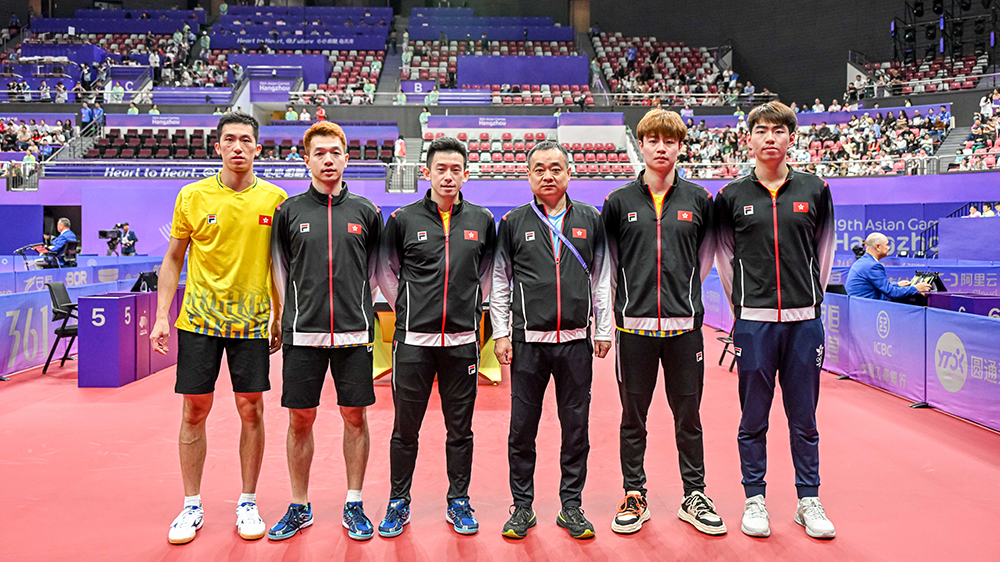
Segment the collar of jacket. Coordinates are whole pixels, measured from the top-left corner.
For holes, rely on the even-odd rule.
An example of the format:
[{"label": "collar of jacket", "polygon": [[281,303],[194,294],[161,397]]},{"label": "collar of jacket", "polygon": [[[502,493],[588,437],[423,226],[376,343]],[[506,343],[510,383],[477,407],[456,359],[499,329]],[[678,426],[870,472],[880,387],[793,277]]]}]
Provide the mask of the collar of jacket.
[{"label": "collar of jacket", "polygon": [[342,181],[342,188],[338,196],[329,196],[321,192],[311,183],[309,190],[310,196],[317,202],[325,206],[330,198],[331,205],[338,205],[346,200],[349,191],[347,183]]},{"label": "collar of jacket", "polygon": [[[652,194],[644,177],[645,168],[640,172],[635,181],[638,187],[643,193],[652,197]],[[675,166],[674,180],[670,187],[668,188],[667,193],[673,190],[678,184],[680,180],[680,174]]]},{"label": "collar of jacket", "polygon": [[[538,197],[533,195],[533,203],[541,212],[546,217],[547,213],[543,203],[538,199]],[[572,205],[572,201],[567,193],[564,194],[566,200],[566,204],[564,212],[568,211]]]},{"label": "collar of jacket", "polygon": [[[792,180],[795,173],[793,169],[786,163],[786,167],[788,171],[786,178],[782,185],[786,184]],[[759,185],[763,186],[762,182],[758,178],[756,175],[756,165],[751,170],[750,175],[750,179],[755,183]]]},{"label": "collar of jacket", "polygon": [[[433,213],[437,214],[439,211],[437,203],[431,199],[432,190],[428,189],[425,194],[425,196],[422,201],[424,208]],[[457,201],[453,205],[451,212],[452,216],[461,211],[464,206],[460,204],[464,201],[464,197],[460,191]]]}]

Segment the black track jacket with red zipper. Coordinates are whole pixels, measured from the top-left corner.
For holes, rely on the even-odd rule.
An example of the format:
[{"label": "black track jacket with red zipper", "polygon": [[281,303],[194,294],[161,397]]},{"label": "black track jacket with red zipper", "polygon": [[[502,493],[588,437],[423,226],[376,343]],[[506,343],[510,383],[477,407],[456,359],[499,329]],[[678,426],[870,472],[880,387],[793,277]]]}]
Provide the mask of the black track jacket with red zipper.
[{"label": "black track jacket with red zipper", "polygon": [[307,192],[289,198],[276,208],[273,222],[271,242],[274,277],[283,311],[282,322],[282,343],[298,346],[336,346],[370,344],[374,338],[374,313],[373,302],[377,287],[375,277],[378,247],[383,223],[380,209],[366,198],[349,192],[345,183],[339,195],[329,196],[318,191],[311,185]]},{"label": "black track jacket with red zipper", "polygon": [[600,215],[596,208],[586,203],[571,201],[567,194],[565,213],[562,224],[562,234],[571,242],[587,265],[587,271],[568,247],[560,242],[558,257],[554,253],[549,222],[539,217],[530,206],[535,204],[544,217],[546,210],[537,200],[509,211],[500,222],[494,266],[490,308],[494,339],[510,336],[513,341],[540,343],[561,343],[590,338],[590,316],[595,318],[595,340],[611,341],[614,328],[610,297],[610,269],[607,256],[607,241]]},{"label": "black track jacket with red zipper", "polygon": [[704,314],[701,292],[702,283],[711,270],[715,251],[714,210],[710,193],[702,187],[676,176],[665,195],[660,216],[656,216],[654,201],[648,186],[644,184],[644,170],[637,179],[615,190],[608,195],[602,210],[612,266],[612,290],[617,327],[628,330],[659,331],[690,330],[700,328]]},{"label": "black track jacket with red zipper", "polygon": [[824,292],[830,277],[834,258],[835,226],[833,202],[829,186],[824,180],[812,174],[793,170],[789,166],[787,178],[774,196],[757,178],[755,171],[728,184],[720,190],[715,199],[719,238],[716,264],[725,293],[732,303],[736,319],[771,322],[793,322],[820,318]]},{"label": "black track jacket with red zipper", "polygon": [[493,215],[485,208],[463,200],[461,195],[451,211],[449,232],[445,233],[437,205],[431,198],[429,189],[424,198],[394,211],[387,220],[381,240],[378,263],[378,282],[384,296],[395,311],[396,317],[394,340],[410,345],[436,347],[456,346],[477,342],[484,297],[489,293],[496,239],[496,228]]}]

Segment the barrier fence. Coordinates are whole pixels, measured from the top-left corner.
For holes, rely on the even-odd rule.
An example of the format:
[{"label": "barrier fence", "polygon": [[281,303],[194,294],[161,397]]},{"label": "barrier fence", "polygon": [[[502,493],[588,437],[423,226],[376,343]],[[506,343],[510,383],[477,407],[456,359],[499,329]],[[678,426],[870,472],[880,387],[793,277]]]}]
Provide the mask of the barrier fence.
[{"label": "barrier fence", "polygon": [[[825,331],[824,369],[891,393],[918,404],[922,403],[996,430],[1000,430],[1000,379],[997,374],[1000,352],[996,344],[1000,337],[1000,318],[826,293],[822,307],[822,319]],[[703,286],[704,324],[729,332],[732,328],[733,320],[717,274],[713,271]]]}]

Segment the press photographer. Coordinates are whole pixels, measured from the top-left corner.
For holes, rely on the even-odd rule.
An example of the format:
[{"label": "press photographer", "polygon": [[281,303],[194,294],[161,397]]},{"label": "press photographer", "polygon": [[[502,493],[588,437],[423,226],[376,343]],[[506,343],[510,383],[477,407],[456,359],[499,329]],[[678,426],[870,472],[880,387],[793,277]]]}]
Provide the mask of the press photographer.
[{"label": "press photographer", "polygon": [[130,231],[128,222],[120,223],[114,225],[113,229],[107,230],[99,230],[98,235],[99,239],[103,239],[107,240],[108,247],[107,256],[118,255],[118,244],[122,245],[121,255],[129,256],[135,254],[135,243],[138,239],[134,232]]}]

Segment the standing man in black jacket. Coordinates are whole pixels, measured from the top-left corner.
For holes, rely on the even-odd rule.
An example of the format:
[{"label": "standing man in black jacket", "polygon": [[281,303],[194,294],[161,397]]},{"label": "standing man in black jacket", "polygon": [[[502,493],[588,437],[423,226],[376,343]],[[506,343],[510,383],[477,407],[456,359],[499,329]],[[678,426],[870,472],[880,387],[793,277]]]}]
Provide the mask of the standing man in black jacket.
[{"label": "standing man in black jacket", "polygon": [[284,517],[267,532],[271,540],[286,540],[314,521],[308,494],[309,474],[314,451],[313,428],[328,367],[331,372],[344,425],[343,445],[348,488],[342,523],[353,540],[371,539],[375,529],[363,510],[362,487],[369,454],[369,433],[365,408],[375,403],[372,374],[374,326],[375,269],[382,224],[381,212],[370,200],[350,192],[341,177],[348,161],[346,136],[340,126],[324,121],[311,126],[304,136],[305,161],[313,177],[309,191],[285,200],[275,211],[272,229],[272,265],[281,303],[288,302],[288,313],[282,317],[283,375],[282,406],[289,409],[287,452],[293,500]]},{"label": "standing man in black jacket", "polygon": [[381,241],[378,264],[379,286],[396,315],[393,349],[392,385],[395,411],[394,426],[390,444],[391,493],[386,515],[379,527],[379,534],[388,537],[399,535],[410,518],[410,491],[417,454],[419,433],[436,373],[447,434],[446,449],[449,484],[446,517],[459,534],[475,534],[479,528],[468,498],[473,449],[472,419],[477,391],[479,360],[479,331],[484,297],[489,293],[496,234],[494,216],[486,209],[463,200],[459,190],[468,178],[466,147],[455,138],[441,137],[430,143],[424,175],[432,185],[423,199],[396,210],[388,218]]},{"label": "standing man in black jacket", "polygon": [[612,266],[612,283],[617,330],[616,367],[623,411],[620,433],[621,457],[625,494],[611,528],[621,534],[636,533],[650,516],[646,498],[644,460],[647,441],[646,421],[661,363],[668,403],[674,416],[675,436],[684,494],[678,517],[708,535],[722,535],[727,530],[712,501],[705,494],[704,450],[700,411],[704,379],[701,284],[711,269],[714,255],[714,223],[712,197],[704,188],[681,178],[674,167],[687,131],[679,115],[660,109],[651,109],[636,128],[646,167],[636,180],[611,192],[606,201],[602,215],[607,233]]},{"label": "standing man in black jacket", "polygon": [[[508,442],[513,514],[503,528],[503,536],[522,539],[537,520],[531,507],[534,495],[533,477],[536,457],[535,441],[546,387],[551,375],[555,380],[557,406],[562,430],[560,496],[562,508],[555,521],[577,539],[594,537],[594,528],[580,509],[589,452],[588,422],[593,372],[593,353],[603,359],[612,345],[613,319],[610,301],[610,270],[607,263],[607,242],[599,211],[589,204],[571,201],[566,194],[570,178],[569,155],[560,144],[544,140],[528,152],[529,179],[534,201],[511,210],[500,222],[490,302],[496,356],[501,364],[511,364],[511,423]],[[594,346],[590,345],[590,316],[595,318]]]},{"label": "standing man in black jacket", "polygon": [[719,242],[716,262],[724,290],[734,309],[733,340],[739,368],[739,388],[742,410],[738,441],[746,500],[741,530],[747,535],[761,537],[770,536],[769,519],[765,505],[766,436],[776,380],[781,384],[799,500],[794,519],[814,538],[834,538],[835,530],[818,499],[819,463],[816,415],[825,338],[821,319],[821,305],[834,259],[835,226],[833,203],[828,184],[818,176],[791,169],[786,162],[787,148],[793,143],[797,121],[794,112],[778,101],[756,107],[747,118],[751,146],[757,160],[754,171],[722,188],[716,198]]}]

